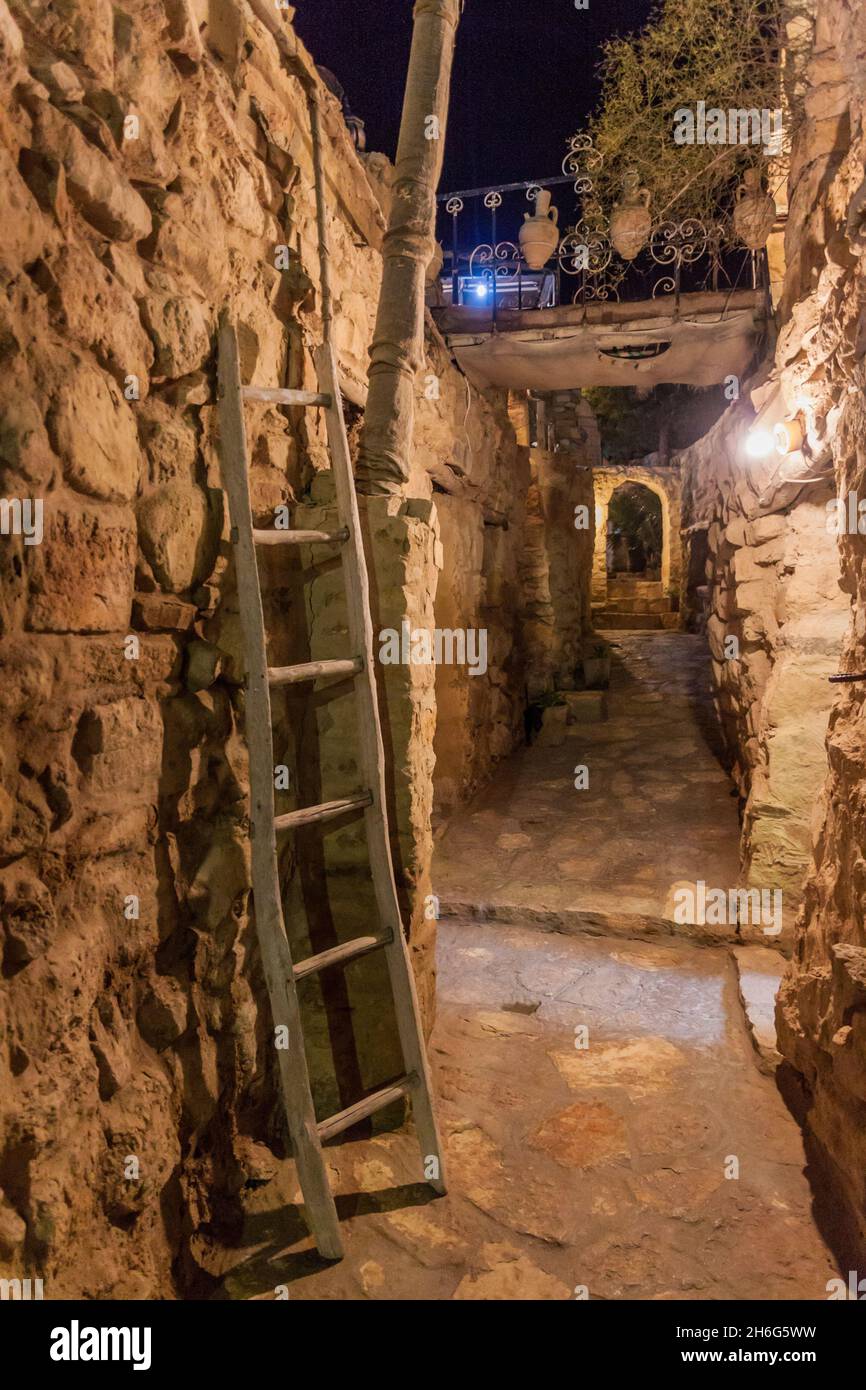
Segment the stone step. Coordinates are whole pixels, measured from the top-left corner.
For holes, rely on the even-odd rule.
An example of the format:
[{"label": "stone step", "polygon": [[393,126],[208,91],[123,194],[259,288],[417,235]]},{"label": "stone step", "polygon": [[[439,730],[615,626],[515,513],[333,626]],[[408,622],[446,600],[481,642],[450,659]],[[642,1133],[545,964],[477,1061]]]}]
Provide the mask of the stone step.
[{"label": "stone step", "polygon": [[671,611],[671,601],[669,597],[660,596],[654,597],[631,596],[627,597],[608,597],[607,601],[604,606],[608,611],[642,613],[663,613]]},{"label": "stone step", "polygon": [[631,597],[654,598],[663,596],[663,586],[661,581],[652,581],[624,578],[608,579],[607,588],[608,598],[624,598]]},{"label": "stone step", "polygon": [[679,615],[674,614],[639,613],[613,611],[607,608],[593,612],[593,622],[596,629],[623,630],[662,630],[668,626],[665,619],[674,619],[673,626],[675,626]]}]

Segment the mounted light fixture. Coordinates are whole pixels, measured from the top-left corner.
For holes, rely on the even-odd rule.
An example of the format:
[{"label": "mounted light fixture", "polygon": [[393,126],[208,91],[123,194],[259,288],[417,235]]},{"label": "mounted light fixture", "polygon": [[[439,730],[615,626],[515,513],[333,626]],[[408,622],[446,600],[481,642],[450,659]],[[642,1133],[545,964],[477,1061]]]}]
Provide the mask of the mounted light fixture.
[{"label": "mounted light fixture", "polygon": [[758,460],[767,458],[772,454],[775,447],[775,441],[774,434],[766,427],[753,427],[747,434],[745,444],[745,452],[750,458]]},{"label": "mounted light fixture", "polygon": [[773,438],[776,450],[780,456],[785,456],[802,451],[805,439],[805,434],[803,425],[799,416],[795,416],[784,420],[775,426]]},{"label": "mounted light fixture", "polygon": [[[745,437],[744,452],[752,460],[767,460],[776,453],[777,443],[775,432],[777,424],[785,418],[785,407],[780,385],[776,384],[760,388],[759,405],[755,418]],[[752,393],[753,404],[757,393]]]}]

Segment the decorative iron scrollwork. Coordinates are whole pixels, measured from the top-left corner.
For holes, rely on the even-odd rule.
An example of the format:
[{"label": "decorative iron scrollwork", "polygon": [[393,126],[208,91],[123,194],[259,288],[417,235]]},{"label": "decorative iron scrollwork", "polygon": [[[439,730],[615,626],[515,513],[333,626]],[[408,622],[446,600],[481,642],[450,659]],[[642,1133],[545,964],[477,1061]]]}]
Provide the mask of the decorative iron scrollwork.
[{"label": "decorative iron scrollwork", "polygon": [[585,220],[581,220],[565,234],[560,244],[557,256],[560,267],[565,274],[574,275],[582,273],[594,276],[602,275],[610,265],[613,254],[613,248],[610,242],[598,228],[590,226]]},{"label": "decorative iron scrollwork", "polygon": [[581,199],[593,191],[592,174],[603,166],[603,155],[595,148],[591,135],[579,132],[571,137],[568,144],[568,151],[562,165],[563,174],[574,177],[574,191]]},{"label": "decorative iron scrollwork", "polygon": [[498,280],[507,280],[515,278],[519,274],[522,257],[518,246],[512,242],[505,241],[495,244],[481,244],[474,249],[469,260],[469,274],[473,277],[494,277]]},{"label": "decorative iron scrollwork", "polygon": [[585,304],[591,302],[605,302],[609,300],[620,302],[620,294],[616,283],[606,278],[585,284],[572,296],[572,304]]},{"label": "decorative iron scrollwork", "polygon": [[674,274],[663,276],[653,286],[652,297],[656,298],[661,294],[679,292],[681,270],[684,265],[692,265],[707,253],[712,230],[697,219],[690,218],[681,222],[669,221],[657,225],[650,234],[649,247],[650,254],[655,264],[672,267]]}]

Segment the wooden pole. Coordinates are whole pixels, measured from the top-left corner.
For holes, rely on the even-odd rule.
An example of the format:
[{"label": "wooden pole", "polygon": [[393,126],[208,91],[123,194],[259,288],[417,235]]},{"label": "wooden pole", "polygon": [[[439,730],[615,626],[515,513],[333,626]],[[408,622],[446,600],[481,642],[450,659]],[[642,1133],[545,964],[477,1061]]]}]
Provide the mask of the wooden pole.
[{"label": "wooden pole", "polygon": [[369,390],[357,472],[358,490],[370,494],[399,493],[408,482],[414,421],[415,377],[423,359],[425,275],[434,246],[437,189],[442,168],[454,45],[463,0],[416,0],[412,44],[405,94],[388,231],[383,246],[383,278],[369,373]]}]

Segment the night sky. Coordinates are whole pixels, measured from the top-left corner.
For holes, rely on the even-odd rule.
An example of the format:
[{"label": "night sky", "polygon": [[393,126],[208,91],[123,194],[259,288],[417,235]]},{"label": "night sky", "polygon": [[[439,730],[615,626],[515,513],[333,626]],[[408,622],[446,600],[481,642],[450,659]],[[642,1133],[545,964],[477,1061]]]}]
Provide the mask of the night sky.
[{"label": "night sky", "polygon": [[[600,41],[616,33],[626,33],[642,26],[653,7],[653,0],[589,0],[589,10],[576,10],[572,0],[467,0],[458,35],[442,192],[559,175],[568,137],[582,126],[598,97],[596,70]],[[317,62],[330,68],[342,83],[353,111],[367,123],[367,148],[395,155],[412,24],[412,0],[298,0],[295,26]]]}]

